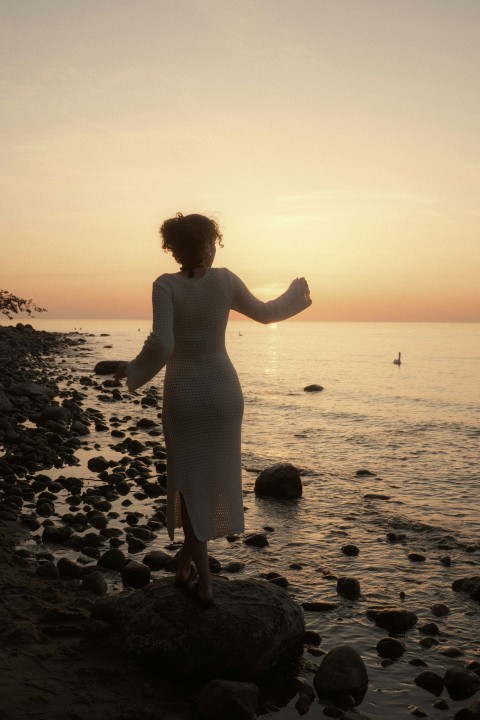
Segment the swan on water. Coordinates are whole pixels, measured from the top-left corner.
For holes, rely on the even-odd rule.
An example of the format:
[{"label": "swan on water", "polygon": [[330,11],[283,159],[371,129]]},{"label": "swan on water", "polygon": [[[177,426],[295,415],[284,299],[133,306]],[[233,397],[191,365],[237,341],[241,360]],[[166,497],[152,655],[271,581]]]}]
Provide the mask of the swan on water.
[{"label": "swan on water", "polygon": [[401,352],[398,353],[398,358],[394,359],[393,364],[395,364],[399,366],[401,365]]}]

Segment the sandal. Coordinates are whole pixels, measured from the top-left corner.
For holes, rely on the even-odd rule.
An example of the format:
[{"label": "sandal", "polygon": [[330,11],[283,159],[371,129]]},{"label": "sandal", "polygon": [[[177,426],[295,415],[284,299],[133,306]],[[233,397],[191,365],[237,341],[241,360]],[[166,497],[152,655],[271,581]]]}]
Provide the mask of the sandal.
[{"label": "sandal", "polygon": [[197,577],[197,572],[195,566],[191,563],[189,576],[186,579],[182,580],[178,578],[175,578],[174,584],[176,588],[188,589],[188,585],[192,583]]},{"label": "sandal", "polygon": [[188,592],[199,606],[203,608],[211,608],[214,604],[214,598],[204,598],[200,596],[199,589],[199,585],[198,581],[189,584],[187,587]]}]

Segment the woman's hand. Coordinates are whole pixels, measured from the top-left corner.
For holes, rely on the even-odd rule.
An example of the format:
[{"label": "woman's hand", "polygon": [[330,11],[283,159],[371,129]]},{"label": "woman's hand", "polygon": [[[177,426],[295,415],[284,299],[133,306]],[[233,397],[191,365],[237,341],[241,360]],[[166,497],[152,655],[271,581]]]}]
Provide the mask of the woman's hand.
[{"label": "woman's hand", "polygon": [[121,362],[118,366],[118,367],[114,375],[114,378],[116,382],[120,385],[121,384],[121,380],[125,378],[126,376],[126,372],[127,362]]},{"label": "woman's hand", "polygon": [[310,300],[310,293],[308,283],[304,277],[300,278],[293,280],[289,288],[290,291],[298,298],[302,297],[306,300]]}]

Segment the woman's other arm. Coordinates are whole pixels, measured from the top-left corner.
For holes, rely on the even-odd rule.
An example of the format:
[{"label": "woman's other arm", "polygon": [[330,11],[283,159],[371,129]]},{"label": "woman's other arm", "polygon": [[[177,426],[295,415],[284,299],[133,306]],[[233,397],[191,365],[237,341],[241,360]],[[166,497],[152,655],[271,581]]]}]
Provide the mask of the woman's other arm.
[{"label": "woman's other arm", "polygon": [[287,319],[303,311],[312,304],[307,281],[303,278],[296,278],[290,285],[286,292],[275,299],[267,302],[263,302],[254,296],[239,277],[230,272],[233,294],[232,309],[237,311],[256,321],[266,324]]},{"label": "woman's other arm", "polygon": [[141,351],[136,358],[127,364],[125,371],[128,389],[132,391],[143,385],[154,377],[165,365],[169,359],[173,350],[173,308],[172,299],[167,288],[158,281],[154,281],[152,294],[153,312],[153,330],[147,338]]}]

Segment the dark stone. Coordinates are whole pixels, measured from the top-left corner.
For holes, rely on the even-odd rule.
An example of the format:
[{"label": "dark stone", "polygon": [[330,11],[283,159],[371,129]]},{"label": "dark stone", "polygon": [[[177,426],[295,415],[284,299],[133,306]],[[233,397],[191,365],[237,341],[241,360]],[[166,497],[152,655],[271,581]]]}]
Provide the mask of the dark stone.
[{"label": "dark stone", "polygon": [[407,556],[410,561],[415,562],[423,562],[427,559],[426,558],[423,554],[412,552],[407,554]]},{"label": "dark stone", "polygon": [[167,564],[173,560],[173,556],[160,550],[155,550],[147,553],[144,557],[142,562],[149,567],[152,571],[164,569]]},{"label": "dark stone", "polygon": [[124,554],[120,549],[116,548],[111,548],[101,555],[97,562],[99,566],[118,572],[122,571],[127,562],[127,560]]},{"label": "dark stone", "polygon": [[243,720],[254,720],[255,712],[258,701],[258,688],[254,683],[249,683],[215,679],[206,684],[200,691],[197,701],[197,713],[199,720]]},{"label": "dark stone", "polygon": [[190,595],[176,588],[171,578],[162,578],[135,592],[113,596],[95,604],[91,617],[111,624],[116,629],[108,643],[117,642],[126,652],[148,666],[150,671],[157,672],[163,677],[166,670],[191,681],[207,681],[213,679],[251,680],[266,674],[274,664],[293,653],[301,653],[304,628],[303,612],[285,591],[264,581],[254,580],[226,580],[214,577],[214,606],[205,610]]},{"label": "dark stone", "polygon": [[385,629],[394,634],[403,634],[414,626],[418,620],[416,614],[410,611],[402,609],[372,609],[367,610],[367,617],[375,622],[377,626]]},{"label": "dark stone", "polygon": [[122,361],[100,361],[95,365],[94,369],[94,373],[100,375],[114,375]]},{"label": "dark stone", "polygon": [[434,622],[430,622],[418,627],[418,631],[426,635],[437,635],[441,632],[440,631],[437,624]]},{"label": "dark stone", "polygon": [[348,556],[349,556],[353,557],[358,555],[359,553],[359,548],[355,545],[351,544],[347,544],[341,548],[342,553]]},{"label": "dark stone", "polygon": [[253,534],[247,536],[244,541],[245,544],[256,547],[264,547],[270,544],[267,538],[264,534],[257,533]]},{"label": "dark stone", "polygon": [[448,607],[444,604],[434,604],[431,608],[432,614],[436,616],[437,617],[444,617],[448,615],[449,615],[450,611]]},{"label": "dark stone", "polygon": [[286,464],[278,463],[262,471],[255,481],[255,494],[260,497],[272,497],[278,499],[294,499],[302,496],[302,484],[299,470],[291,464]]},{"label": "dark stone", "polygon": [[393,638],[382,638],[377,644],[376,648],[379,655],[381,658],[397,659],[403,655],[406,649],[403,643]]},{"label": "dark stone", "polygon": [[84,575],[82,583],[82,588],[97,595],[104,595],[107,593],[108,587],[107,583],[103,575],[100,571],[95,571]]},{"label": "dark stone", "polygon": [[472,576],[472,577],[457,579],[452,584],[452,589],[455,591],[461,591],[467,593],[475,600],[480,601],[480,576]]},{"label": "dark stone", "polygon": [[338,608],[338,604],[326,601],[308,601],[301,604],[301,605],[304,610],[314,612],[324,612],[331,611]]},{"label": "dark stone", "polygon": [[353,697],[355,704],[359,704],[365,695],[368,684],[368,674],[364,663],[361,657],[351,646],[342,645],[333,648],[324,657],[314,676],[314,686],[319,698],[335,698],[339,696],[349,695]]},{"label": "dark stone", "polygon": [[415,684],[422,688],[426,690],[436,696],[440,696],[443,691],[444,686],[442,677],[436,673],[432,671],[427,670],[419,674],[415,679]]},{"label": "dark stone", "polygon": [[354,578],[348,577],[340,577],[337,581],[337,593],[342,595],[350,599],[358,599],[361,593],[360,588],[360,584],[358,580]]},{"label": "dark stone", "polygon": [[376,473],[372,472],[367,469],[360,469],[356,471],[355,475],[358,477],[376,477]]},{"label": "dark stone", "polygon": [[319,392],[323,390],[323,386],[316,384],[311,384],[305,387],[304,386],[304,391],[307,392]]},{"label": "dark stone", "polygon": [[81,566],[76,563],[68,558],[63,557],[59,559],[57,563],[57,568],[60,576],[73,579],[77,579],[81,577],[83,573]]},{"label": "dark stone", "polygon": [[109,467],[109,462],[102,455],[97,457],[93,457],[88,459],[87,465],[88,469],[94,472],[101,472],[105,470]]},{"label": "dark stone", "polygon": [[480,688],[480,677],[473,672],[456,668],[449,668],[446,672],[443,679],[444,684],[450,696],[454,700],[463,700],[469,698],[477,692]]},{"label": "dark stone", "polygon": [[42,536],[42,541],[45,543],[50,542],[59,544],[63,544],[68,541],[73,534],[73,530],[68,526],[61,526],[47,525],[44,529]]},{"label": "dark stone", "polygon": [[150,580],[150,568],[145,564],[134,561],[128,561],[122,570],[122,580],[124,585],[133,588],[141,588],[149,584]]}]

